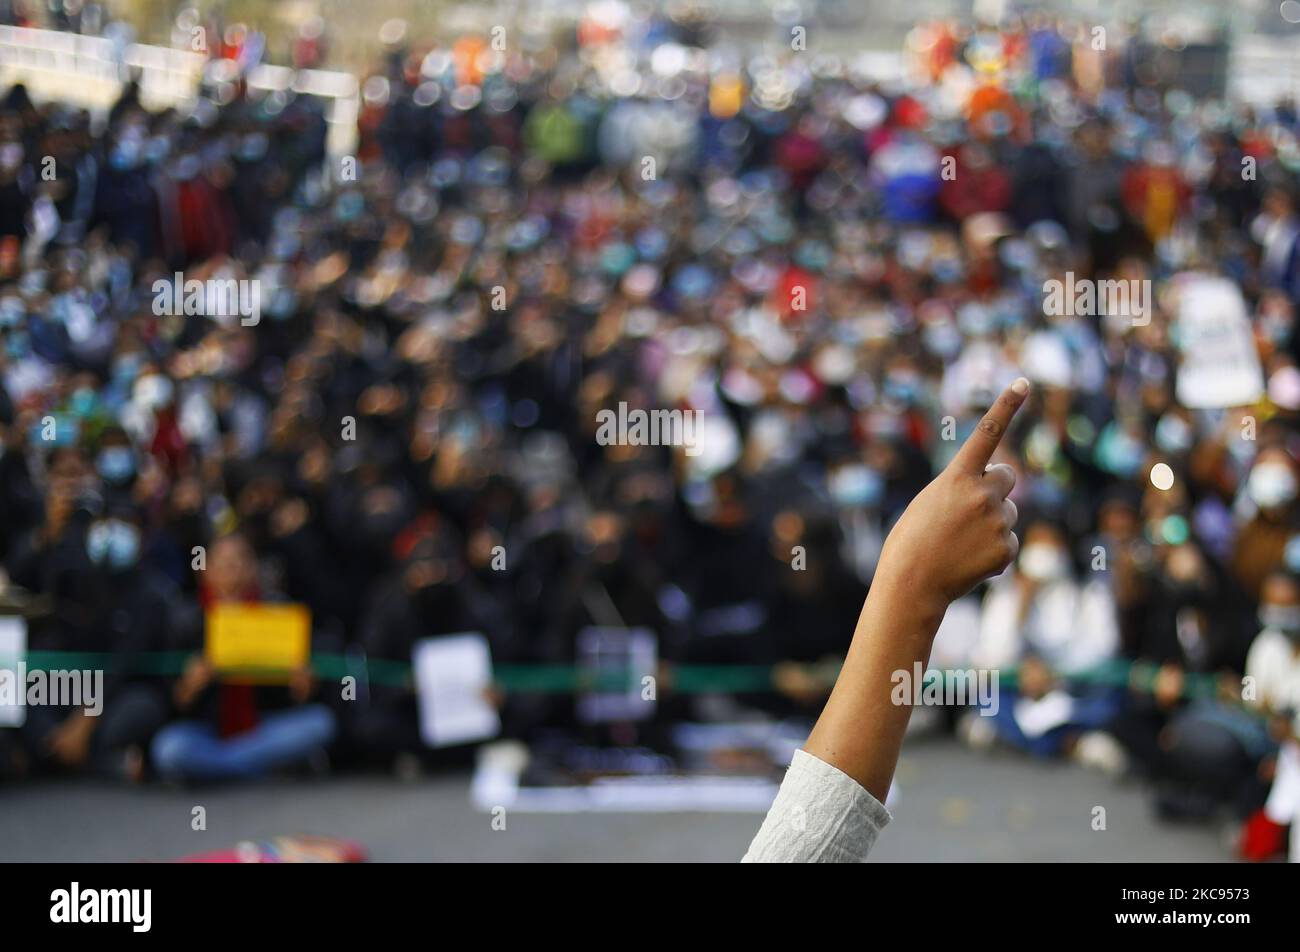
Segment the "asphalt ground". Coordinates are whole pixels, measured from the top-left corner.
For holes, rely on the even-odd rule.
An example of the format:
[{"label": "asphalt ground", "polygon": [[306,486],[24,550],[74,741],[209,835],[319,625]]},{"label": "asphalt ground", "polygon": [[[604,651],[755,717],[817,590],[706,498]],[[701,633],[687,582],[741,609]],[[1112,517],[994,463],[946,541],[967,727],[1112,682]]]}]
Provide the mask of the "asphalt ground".
[{"label": "asphalt ground", "polygon": [[[467,770],[402,781],[387,775],[340,775],[317,779],[277,779],[251,786],[180,789],[157,786],[134,788],[91,781],[40,781],[0,788],[0,861],[161,861],[283,834],[306,833],[355,839],[364,845],[373,861],[493,861],[730,862],[739,859],[761,821],[759,814],[676,813],[656,814],[530,814],[508,811],[504,829],[493,829],[492,816],[471,806]],[[878,842],[872,861],[1092,861],[1198,862],[1231,860],[1227,829],[1201,826],[1170,826],[1154,819],[1148,793],[1140,785],[1115,781],[1070,764],[1034,762],[1010,751],[976,753],[945,737],[908,740],[889,805],[896,818]],[[206,808],[206,831],[191,829],[194,806]],[[1096,806],[1105,808],[1106,830],[1093,830]]]}]

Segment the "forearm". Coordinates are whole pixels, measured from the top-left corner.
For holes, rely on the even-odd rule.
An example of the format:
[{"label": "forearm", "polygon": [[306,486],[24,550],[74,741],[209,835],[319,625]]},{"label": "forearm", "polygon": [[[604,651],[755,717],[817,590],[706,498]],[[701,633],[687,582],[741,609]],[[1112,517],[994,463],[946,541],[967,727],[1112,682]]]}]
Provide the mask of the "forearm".
[{"label": "forearm", "polygon": [[926,600],[905,581],[882,573],[877,576],[859,618],[850,649],[829,700],[802,751],[797,752],[774,803],[744,858],[745,862],[861,862],[890,818],[884,805],[911,708],[891,703],[894,671],[912,672],[914,662],[925,663],[944,609],[932,598]]},{"label": "forearm", "polygon": [[807,752],[847,774],[883,803],[886,798],[910,715],[910,705],[892,703],[895,672],[904,671],[910,677],[916,663],[926,666],[934,636],[946,610],[946,602],[912,589],[907,580],[880,573],[874,582],[862,610],[845,662],[826,705],[804,747]]},{"label": "forearm", "polygon": [[[913,500],[891,530],[841,672],[824,709],[803,749],[809,757],[797,756],[747,858],[758,860],[862,859],[888,816],[882,805],[887,795],[910,715],[910,705],[893,703],[896,672],[912,673],[928,663],[932,642],[949,602],[971,590],[973,586],[1002,572],[1017,555],[1019,543],[1012,531],[1017,519],[1015,504],[1007,498],[1016,481],[1010,465],[988,463],[1010,421],[1028,394],[1028,382],[1020,377],[998,398],[947,468]],[[825,827],[808,836],[807,813],[815,807]]]}]

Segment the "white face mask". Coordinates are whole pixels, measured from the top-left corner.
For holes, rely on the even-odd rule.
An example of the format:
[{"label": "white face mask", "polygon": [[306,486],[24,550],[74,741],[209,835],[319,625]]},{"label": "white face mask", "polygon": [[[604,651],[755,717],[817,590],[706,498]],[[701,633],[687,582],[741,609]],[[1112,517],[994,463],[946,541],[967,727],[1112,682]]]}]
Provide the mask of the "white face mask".
[{"label": "white face mask", "polygon": [[0,147],[0,170],[7,172],[11,172],[18,167],[22,160],[23,156],[23,148],[21,144],[15,143],[6,143]]},{"label": "white face mask", "polygon": [[1069,576],[1069,561],[1065,551],[1049,543],[1034,543],[1027,546],[1021,551],[1019,559],[1019,571],[1029,579],[1039,582],[1058,581]]},{"label": "white face mask", "polygon": [[1248,495],[1255,504],[1266,509],[1285,505],[1295,499],[1297,488],[1296,477],[1288,465],[1278,462],[1264,462],[1256,465],[1249,475],[1246,488]]},{"label": "white face mask", "polygon": [[147,409],[156,410],[166,406],[172,399],[174,388],[171,380],[160,374],[150,374],[138,378],[135,385],[134,398],[140,405]]},{"label": "white face mask", "polygon": [[1263,626],[1280,632],[1293,639],[1300,639],[1300,606],[1276,605],[1261,605],[1259,612],[1259,620]]}]

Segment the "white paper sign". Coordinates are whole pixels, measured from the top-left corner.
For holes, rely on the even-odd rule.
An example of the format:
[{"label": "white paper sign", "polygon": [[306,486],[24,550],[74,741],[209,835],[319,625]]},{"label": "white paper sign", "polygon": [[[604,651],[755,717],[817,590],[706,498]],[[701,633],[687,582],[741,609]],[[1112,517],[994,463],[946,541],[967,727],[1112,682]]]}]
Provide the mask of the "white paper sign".
[{"label": "white paper sign", "polygon": [[1031,738],[1037,738],[1051,730],[1069,723],[1074,707],[1074,701],[1068,693],[1055,689],[1037,700],[1022,697],[1016,701],[1013,711],[1015,719],[1025,736]]},{"label": "white paper sign", "polygon": [[1177,338],[1182,360],[1177,376],[1176,393],[1178,402],[1190,409],[1246,406],[1257,401],[1264,393],[1264,380],[1244,300],[1236,284],[1228,279],[1201,275],[1185,275],[1178,282]]},{"label": "white paper sign", "polygon": [[[19,681],[18,665],[26,658],[27,632],[26,620],[20,617],[6,616],[0,618],[0,678],[8,679],[8,691],[0,692],[0,727],[19,727],[24,724],[26,715],[25,704],[19,703],[25,696],[27,685]],[[10,698],[10,692],[15,703],[6,703]]]},{"label": "white paper sign", "polygon": [[413,652],[413,665],[418,695],[421,737],[430,747],[442,747],[494,738],[500,732],[500,721],[496,710],[484,697],[492,681],[492,666],[488,642],[482,634],[466,633],[424,639],[416,643]]}]

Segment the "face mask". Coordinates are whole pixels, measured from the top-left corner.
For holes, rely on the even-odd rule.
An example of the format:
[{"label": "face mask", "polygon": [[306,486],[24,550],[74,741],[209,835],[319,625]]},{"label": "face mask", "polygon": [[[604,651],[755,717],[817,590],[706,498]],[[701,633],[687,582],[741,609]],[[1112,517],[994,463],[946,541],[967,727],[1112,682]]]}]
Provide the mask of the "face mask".
[{"label": "face mask", "polygon": [[962,334],[954,324],[948,321],[936,321],[927,325],[922,333],[923,344],[927,350],[945,360],[953,359],[959,354],[963,344]]},{"label": "face mask", "polygon": [[994,316],[991,310],[983,305],[969,304],[962,307],[958,314],[958,324],[962,333],[968,337],[978,337],[990,334],[995,328]]},{"label": "face mask", "polygon": [[96,461],[96,469],[105,482],[114,485],[122,485],[128,483],[136,474],[135,456],[131,448],[123,446],[105,447],[98,455]]},{"label": "face mask", "polygon": [[5,342],[6,354],[10,360],[24,360],[31,354],[31,347],[30,336],[24,331],[13,331],[6,336]]},{"label": "face mask", "polygon": [[1156,425],[1154,436],[1157,446],[1165,452],[1175,454],[1184,452],[1191,448],[1193,440],[1193,433],[1191,428],[1182,418],[1169,414],[1165,414]]},{"label": "face mask", "polygon": [[262,158],[268,151],[268,140],[266,135],[259,133],[253,133],[242,138],[236,150],[236,154],[239,159],[247,161],[255,161]]},{"label": "face mask", "polygon": [[1259,325],[1265,336],[1276,346],[1283,347],[1289,342],[1292,332],[1291,322],[1283,316],[1270,314],[1260,318]]},{"label": "face mask", "polygon": [[165,136],[158,136],[148,140],[143,149],[143,155],[146,161],[151,164],[156,164],[166,158],[170,151],[170,144]]},{"label": "face mask", "polygon": [[960,280],[963,275],[963,265],[959,259],[949,258],[936,260],[932,265],[931,272],[936,280],[943,283],[952,283]]},{"label": "face mask", "polygon": [[21,298],[13,296],[0,299],[0,326],[11,327],[21,324],[25,317],[25,306]]},{"label": "face mask", "polygon": [[125,171],[138,168],[141,163],[141,152],[139,144],[134,140],[121,140],[110,151],[110,164],[116,171]]},{"label": "face mask", "polygon": [[364,210],[365,201],[363,196],[353,191],[340,196],[336,201],[334,209],[334,214],[337,221],[345,223],[356,220]]},{"label": "face mask", "polygon": [[48,274],[43,270],[28,270],[19,281],[19,287],[20,293],[27,296],[36,295],[44,292],[48,282]]},{"label": "face mask", "polygon": [[1269,509],[1285,505],[1295,498],[1297,489],[1296,478],[1289,466],[1283,463],[1266,463],[1257,464],[1251,472],[1247,482],[1246,490],[1249,496],[1260,508]]},{"label": "face mask", "polygon": [[870,507],[878,504],[883,494],[883,480],[879,473],[867,466],[855,465],[842,467],[830,477],[830,492],[837,505],[844,507]]},{"label": "face mask", "polygon": [[70,409],[73,414],[83,419],[93,414],[97,405],[97,395],[94,390],[87,388],[80,388],[71,395],[70,404]]},{"label": "face mask", "polygon": [[147,409],[160,409],[170,403],[173,393],[173,385],[170,379],[158,374],[151,374],[137,379],[135,390],[135,397],[137,402]]},{"label": "face mask", "polygon": [[122,385],[127,386],[132,385],[138,375],[143,362],[139,354],[131,353],[122,356],[115,361],[112,368],[112,374],[113,380]]},{"label": "face mask", "polygon": [[922,394],[922,387],[919,377],[908,374],[892,374],[887,377],[884,383],[884,393],[887,398],[899,403],[908,404],[916,402]]},{"label": "face mask", "polygon": [[179,181],[190,181],[198,175],[202,168],[202,160],[196,155],[185,155],[178,159],[173,169],[173,178]]},{"label": "face mask", "polygon": [[20,144],[14,143],[7,143],[0,147],[0,168],[7,172],[11,172],[18,167],[22,160],[23,156],[23,148]]},{"label": "face mask", "polygon": [[115,519],[109,519],[95,524],[90,530],[87,537],[87,554],[94,564],[103,566],[113,571],[123,571],[132,567],[138,559],[140,542],[139,531],[135,526]]},{"label": "face mask", "polygon": [[1097,449],[1098,462],[1100,466],[1113,474],[1126,478],[1131,477],[1137,470],[1145,454],[1145,450],[1141,443],[1122,430],[1113,429],[1102,436]]},{"label": "face mask", "polygon": [[1032,580],[1039,582],[1057,581],[1067,577],[1069,573],[1069,563],[1065,552],[1052,544],[1035,543],[1024,547],[1019,558],[1019,571]]},{"label": "face mask", "polygon": [[1300,637],[1300,606],[1268,605],[1262,605],[1259,612],[1259,621],[1264,628],[1276,630],[1292,638]]},{"label": "face mask", "polygon": [[271,295],[266,308],[269,315],[276,320],[283,320],[294,315],[297,303],[296,293],[293,289],[286,287],[280,287],[275,289]]}]

